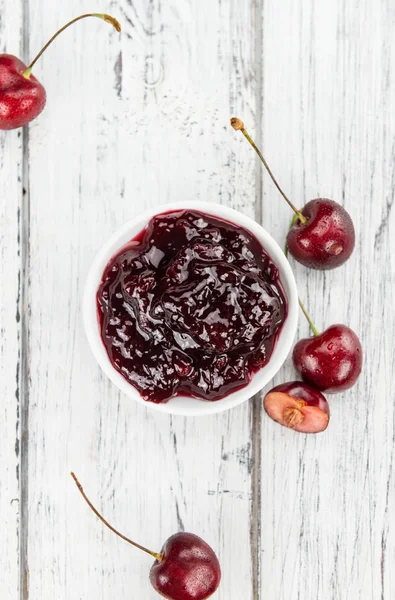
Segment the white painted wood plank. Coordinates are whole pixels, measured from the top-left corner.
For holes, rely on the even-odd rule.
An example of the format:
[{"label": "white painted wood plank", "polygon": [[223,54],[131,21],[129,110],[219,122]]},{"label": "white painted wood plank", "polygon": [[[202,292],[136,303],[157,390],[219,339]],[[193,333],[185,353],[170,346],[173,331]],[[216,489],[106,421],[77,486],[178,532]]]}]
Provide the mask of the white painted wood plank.
[{"label": "white painted wood plank", "polygon": [[[330,398],[332,417],[328,431],[316,437],[303,436],[281,428],[264,416],[262,438],[262,584],[261,597],[276,600],[389,600],[395,597],[395,579],[392,567],[395,557],[395,534],[392,516],[395,505],[394,466],[394,397],[392,379],[394,368],[393,340],[395,332],[394,305],[394,215],[393,211],[395,172],[394,138],[395,66],[395,12],[393,3],[336,0],[332,2],[266,0],[264,14],[264,89],[263,131],[265,155],[283,187],[298,206],[316,196],[328,196],[344,204],[353,216],[357,234],[356,250],[348,263],[338,270],[326,273],[313,272],[294,264],[301,295],[320,329],[334,322],[345,322],[361,335],[366,360],[360,382],[352,391]],[[282,242],[291,213],[268,179],[264,178],[264,223]],[[276,379],[276,383],[295,377],[290,362]],[[299,336],[306,336],[309,330],[301,315]]]},{"label": "white painted wood plank", "polygon": [[[20,358],[20,332],[21,312],[20,297],[21,241],[22,165],[22,138],[21,131],[0,131],[0,138],[0,344],[0,388],[1,394],[0,415],[0,511],[2,522],[2,542],[0,546],[0,584],[1,596],[6,600],[11,600],[17,597],[19,584],[20,467],[20,383],[21,379]],[[20,55],[22,43],[20,35],[22,20],[21,2],[17,1],[12,4],[5,0],[0,0],[0,52]]]},{"label": "white painted wood plank", "polygon": [[[157,598],[148,583],[149,560],[104,530],[82,502],[67,473],[74,468],[89,493],[113,523],[140,542],[158,549],[168,536],[182,527],[202,535],[218,551],[223,569],[223,583],[216,598],[230,600],[251,597],[250,515],[251,503],[251,412],[248,404],[222,416],[197,420],[159,416],[121,396],[100,372],[91,355],[82,328],[80,308],[85,276],[96,251],[109,235],[128,218],[147,207],[174,200],[198,199],[227,203],[253,216],[255,195],[255,158],[250,154],[236,154],[244,142],[236,139],[227,122],[234,111],[252,120],[255,108],[253,3],[210,1],[104,2],[103,8],[117,16],[125,27],[121,38],[100,22],[81,23],[58,40],[37,67],[37,73],[48,89],[48,107],[31,128],[30,143],[31,218],[30,327],[29,548],[30,600],[109,598]],[[47,2],[30,3],[31,49],[32,53],[62,22],[88,8],[88,3],[75,0],[62,5]]]},{"label": "white painted wood plank", "polygon": [[5,135],[3,131],[0,136],[1,155],[0,164],[1,173],[0,180],[0,221],[1,225],[0,242],[0,286],[2,293],[0,304],[0,370],[1,392],[0,427],[0,512],[4,524],[3,533],[5,538],[0,549],[0,562],[3,568],[0,579],[1,589],[6,589],[6,598],[11,598],[18,587],[19,541],[19,498],[20,408],[19,399],[20,385],[20,329],[19,276],[20,265],[19,254],[20,249],[19,238],[19,214],[22,188],[19,180],[22,155],[21,141],[16,132]]}]

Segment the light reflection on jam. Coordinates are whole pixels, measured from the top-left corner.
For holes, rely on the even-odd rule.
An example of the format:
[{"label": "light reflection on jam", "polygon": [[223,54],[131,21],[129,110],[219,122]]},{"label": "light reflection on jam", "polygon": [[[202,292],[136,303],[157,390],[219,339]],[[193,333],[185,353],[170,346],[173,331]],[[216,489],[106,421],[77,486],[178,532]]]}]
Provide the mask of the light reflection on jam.
[{"label": "light reflection on jam", "polygon": [[248,383],[252,375],[269,361],[279,332],[287,314],[287,305],[276,267],[255,237],[246,230],[236,225],[196,211],[185,210],[158,215],[151,220],[147,228],[121,250],[107,265],[97,295],[98,312],[102,339],[112,364],[140,393],[145,400],[158,403],[165,402],[175,395],[184,394],[210,401],[218,400]]}]

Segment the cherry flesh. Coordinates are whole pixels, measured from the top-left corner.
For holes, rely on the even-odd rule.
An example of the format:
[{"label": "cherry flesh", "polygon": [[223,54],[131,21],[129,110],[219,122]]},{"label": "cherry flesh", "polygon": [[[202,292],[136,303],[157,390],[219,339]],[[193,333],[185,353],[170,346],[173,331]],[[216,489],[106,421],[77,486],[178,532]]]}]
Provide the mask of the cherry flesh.
[{"label": "cherry flesh", "polygon": [[355,384],[361,372],[363,355],[360,340],[353,330],[344,325],[336,324],[329,327],[323,332],[314,337],[300,340],[296,345],[293,352],[293,360],[295,367],[305,381],[319,390],[329,393],[335,393],[349,389]]},{"label": "cherry flesh", "polygon": [[221,578],[220,564],[216,555],[210,546],[195,534],[181,532],[171,536],[165,543],[160,553],[156,553],[136,543],[118,531],[109,524],[89,500],[75,474],[71,474],[79,491],[90,508],[97,516],[101,522],[119,537],[135,547],[154,557],[155,561],[150,570],[150,582],[156,591],[168,600],[206,600],[218,589]]},{"label": "cherry flesh", "polygon": [[350,257],[355,245],[355,231],[351,217],[344,208],[332,200],[326,199],[315,199],[307,203],[301,212],[306,218],[308,222],[302,223],[299,218],[296,218],[287,235],[287,245],[290,253],[300,263],[311,268],[323,270],[333,269],[342,265]]},{"label": "cherry flesh", "polygon": [[24,126],[37,117],[42,111],[46,103],[46,93],[44,87],[31,73],[33,66],[46,49],[61,32],[78,20],[88,17],[98,17],[113,25],[120,32],[120,26],[118,21],[109,15],[96,13],[90,13],[75,18],[60,29],[47,43],[28,67],[17,57],[7,54],[0,54],[0,129],[9,130]]},{"label": "cherry flesh", "polygon": [[298,381],[294,381],[278,385],[267,393],[264,399],[264,407],[268,415],[275,421],[286,427],[290,428],[303,433],[316,433],[324,431],[328,427],[330,415],[329,406],[325,398],[322,393],[303,382]]},{"label": "cherry flesh", "polygon": [[316,269],[326,270],[341,266],[350,256],[355,246],[355,233],[353,224],[350,216],[344,208],[333,200],[325,199],[316,199],[309,202],[299,211],[280,187],[264,157],[248,133],[240,119],[232,118],[230,123],[234,129],[241,132],[256,152],[278,190],[295,214],[290,230],[287,236],[287,247],[294,258],[303,265]]},{"label": "cherry flesh", "polygon": [[199,537],[190,533],[178,533],[168,538],[161,551],[164,559],[155,562],[150,571],[150,581],[155,590],[165,598],[169,600],[204,600],[210,597],[218,588],[221,577],[220,565],[216,556],[210,546]]}]

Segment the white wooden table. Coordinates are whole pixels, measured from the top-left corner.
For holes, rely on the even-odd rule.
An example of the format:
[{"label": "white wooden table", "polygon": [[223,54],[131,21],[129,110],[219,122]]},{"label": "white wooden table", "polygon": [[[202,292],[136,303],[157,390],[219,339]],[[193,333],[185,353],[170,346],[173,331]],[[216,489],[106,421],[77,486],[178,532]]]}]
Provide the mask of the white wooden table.
[{"label": "white wooden table", "polygon": [[[86,0],[0,0],[0,49],[30,59],[56,29],[71,18],[92,8],[113,13],[123,24],[122,36],[98,20],[83,21],[62,35],[33,71],[46,87],[49,101],[44,113],[27,129],[1,133],[0,210],[0,513],[1,517],[0,592],[1,600],[148,600],[157,598],[147,579],[151,561],[104,529],[82,501],[68,473],[73,468],[111,523],[156,551],[170,534],[185,528],[202,536],[218,551],[224,574],[217,600],[393,600],[395,596],[394,358],[395,318],[394,196],[395,182],[395,8],[393,0],[104,0],[96,6]],[[353,391],[331,399],[332,420],[326,434],[308,437],[279,427],[263,414],[261,397],[220,416],[196,419],[161,416],[130,401],[111,385],[92,358],[82,327],[81,300],[87,270],[99,246],[129,217],[164,202],[197,199],[228,204],[259,220],[282,244],[291,214],[245,141],[228,126],[229,116],[240,116],[262,147],[280,183],[298,206],[319,195],[341,201],[353,216],[357,234],[356,250],[347,264],[335,272],[313,272],[293,263],[301,295],[320,329],[334,322],[345,322],[361,335],[365,352],[364,372]],[[289,359],[275,380],[276,384],[295,377]],[[298,336],[308,335],[308,326],[301,316]]]}]

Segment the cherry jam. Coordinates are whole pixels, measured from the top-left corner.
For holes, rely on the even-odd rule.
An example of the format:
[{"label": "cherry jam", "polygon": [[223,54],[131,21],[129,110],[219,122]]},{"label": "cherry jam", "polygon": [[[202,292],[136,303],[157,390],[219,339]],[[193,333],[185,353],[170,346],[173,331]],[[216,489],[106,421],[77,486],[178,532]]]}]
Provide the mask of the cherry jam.
[{"label": "cherry jam", "polygon": [[156,215],[144,230],[124,247],[107,265],[97,295],[97,306],[102,339],[112,364],[145,400],[157,403],[165,402],[179,393],[214,402],[249,383],[252,375],[269,361],[278,335],[287,315],[287,303],[279,278],[278,269],[256,238],[246,230],[232,223],[193,210],[185,210]]}]

